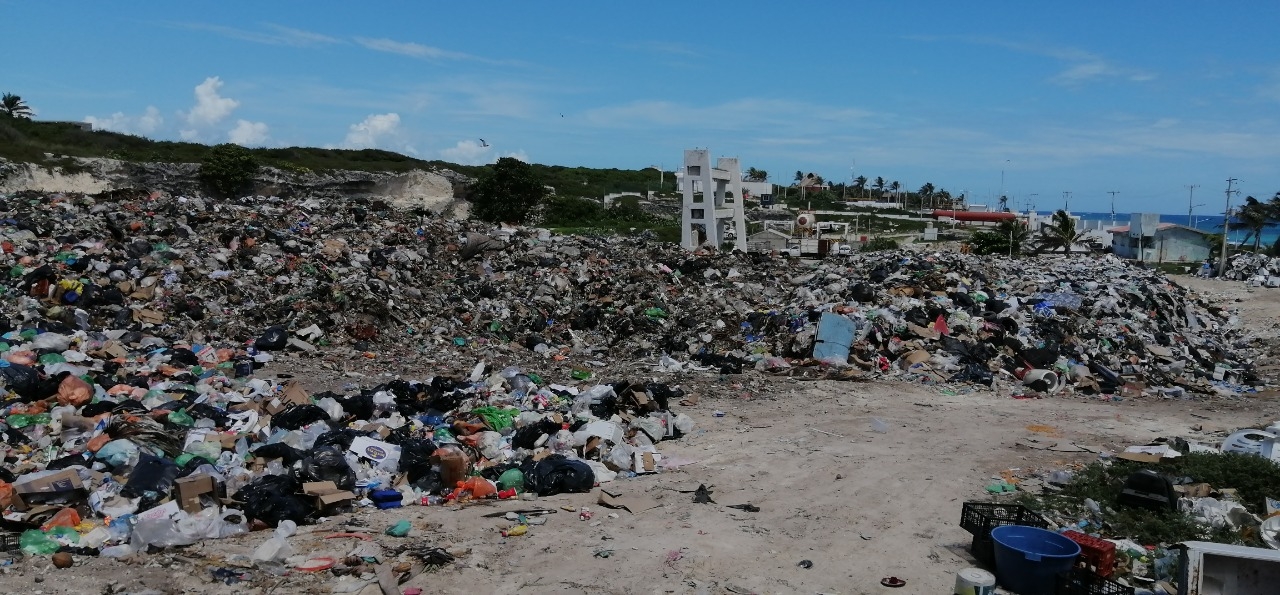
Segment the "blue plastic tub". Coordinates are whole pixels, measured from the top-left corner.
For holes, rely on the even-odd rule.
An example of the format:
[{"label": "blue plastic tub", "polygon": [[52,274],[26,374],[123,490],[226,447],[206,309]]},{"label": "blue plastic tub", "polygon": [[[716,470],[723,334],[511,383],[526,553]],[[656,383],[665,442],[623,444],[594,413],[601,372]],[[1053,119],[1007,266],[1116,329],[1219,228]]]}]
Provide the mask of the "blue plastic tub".
[{"label": "blue plastic tub", "polygon": [[991,534],[994,545],[996,576],[1002,586],[1021,595],[1054,595],[1057,575],[1070,570],[1081,550],[1078,544],[1066,537],[1044,529],[1022,526],[1002,526],[992,529]]}]

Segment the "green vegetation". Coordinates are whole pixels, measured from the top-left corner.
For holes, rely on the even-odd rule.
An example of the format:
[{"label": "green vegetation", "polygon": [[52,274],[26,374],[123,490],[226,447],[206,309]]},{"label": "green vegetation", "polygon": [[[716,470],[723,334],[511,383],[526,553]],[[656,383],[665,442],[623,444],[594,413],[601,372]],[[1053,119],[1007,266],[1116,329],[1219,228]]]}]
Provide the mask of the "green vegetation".
[{"label": "green vegetation", "polygon": [[[1079,472],[1060,493],[1039,496],[1023,495],[1021,501],[1034,509],[1055,511],[1070,518],[1089,519],[1090,515],[1083,503],[1090,498],[1102,506],[1102,531],[1109,536],[1127,537],[1143,544],[1172,543],[1190,540],[1203,540],[1259,546],[1263,545],[1255,528],[1214,530],[1196,523],[1190,516],[1177,511],[1161,512],[1121,507],[1116,504],[1126,478],[1134,472],[1152,467],[1134,462],[1118,460],[1109,465],[1094,463]],[[1189,477],[1195,483],[1207,483],[1215,489],[1235,488],[1240,503],[1249,511],[1260,516],[1265,516],[1265,497],[1275,495],[1276,486],[1280,486],[1280,466],[1262,457],[1235,453],[1192,453],[1163,461],[1154,470],[1171,477]]]},{"label": "green vegetation", "polygon": [[548,192],[542,181],[529,164],[514,158],[505,157],[499,159],[492,169],[481,177],[472,189],[469,199],[472,204],[472,214],[482,220],[493,222],[525,223],[541,204]]},{"label": "green vegetation", "polygon": [[1043,229],[1036,242],[1036,250],[1052,251],[1060,249],[1066,254],[1073,245],[1091,245],[1095,244],[1088,236],[1087,232],[1077,230],[1074,221],[1065,210],[1060,209],[1052,215],[1052,223]]},{"label": "green vegetation", "polygon": [[5,93],[0,98],[0,115],[16,118],[24,118],[28,119],[32,117],[33,113],[30,108],[20,96],[9,93]]},{"label": "green vegetation", "polygon": [[895,250],[899,248],[898,243],[892,239],[881,236],[872,238],[858,249],[862,252],[871,252],[887,250]]},{"label": "green vegetation", "polygon": [[1020,221],[1007,220],[999,222],[995,228],[990,231],[984,230],[975,231],[971,236],[969,242],[973,253],[981,255],[995,254],[1010,255],[1020,255],[1023,248],[1030,236],[1029,230],[1024,222]]},{"label": "green vegetation", "polygon": [[260,168],[259,163],[249,150],[235,144],[222,144],[213,148],[201,163],[199,174],[201,181],[218,196],[225,197],[237,196],[250,187]]}]

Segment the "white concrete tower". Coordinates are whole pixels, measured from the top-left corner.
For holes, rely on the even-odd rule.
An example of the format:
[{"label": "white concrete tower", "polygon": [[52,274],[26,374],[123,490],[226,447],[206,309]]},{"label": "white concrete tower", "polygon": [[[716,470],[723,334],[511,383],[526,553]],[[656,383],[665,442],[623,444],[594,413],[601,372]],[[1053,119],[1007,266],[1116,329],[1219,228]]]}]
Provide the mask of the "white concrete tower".
[{"label": "white concrete tower", "polygon": [[715,167],[711,167],[709,153],[704,148],[684,151],[684,168],[681,179],[681,188],[683,196],[682,217],[682,247],[692,250],[706,244],[719,248],[730,235],[736,249],[746,251],[747,239],[744,206],[742,199],[741,174],[738,158],[718,158]]}]

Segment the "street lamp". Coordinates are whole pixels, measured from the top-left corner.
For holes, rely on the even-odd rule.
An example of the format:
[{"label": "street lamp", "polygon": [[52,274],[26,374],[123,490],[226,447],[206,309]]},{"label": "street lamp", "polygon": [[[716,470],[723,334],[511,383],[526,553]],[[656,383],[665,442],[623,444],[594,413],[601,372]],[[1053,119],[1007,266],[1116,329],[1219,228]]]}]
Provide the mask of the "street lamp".
[{"label": "street lamp", "polygon": [[665,175],[664,169],[656,165],[645,168],[646,170],[653,169],[659,171],[660,175],[660,182],[658,191],[661,193],[664,182],[664,173]]}]

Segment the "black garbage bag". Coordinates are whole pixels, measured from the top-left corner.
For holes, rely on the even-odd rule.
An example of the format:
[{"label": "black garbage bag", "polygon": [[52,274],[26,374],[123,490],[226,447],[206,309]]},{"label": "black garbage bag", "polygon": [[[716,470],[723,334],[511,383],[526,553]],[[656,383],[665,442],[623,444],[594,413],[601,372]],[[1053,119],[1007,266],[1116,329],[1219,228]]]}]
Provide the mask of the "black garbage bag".
[{"label": "black garbage bag", "polygon": [[133,498],[141,498],[139,505],[139,510],[146,510],[153,507],[169,495],[180,472],[180,468],[172,461],[143,452],[140,456],[138,464],[134,467],[121,493],[124,497]]},{"label": "black garbage bag", "polygon": [[970,363],[952,376],[949,380],[951,382],[969,382],[981,384],[988,386],[992,385],[994,378],[990,370],[976,363]]},{"label": "black garbage bag", "polygon": [[431,455],[438,447],[433,441],[419,438],[409,438],[400,442],[401,454],[399,461],[399,471],[406,473],[410,482],[416,482],[420,479],[429,475],[432,471]]},{"label": "black garbage bag", "polygon": [[307,481],[332,481],[341,490],[354,490],[356,480],[355,473],[348,464],[341,449],[335,446],[323,446],[315,449],[302,460],[301,477]]},{"label": "black garbage bag", "polygon": [[280,350],[286,347],[288,339],[287,332],[283,326],[273,326],[266,329],[262,335],[254,343],[254,347],[259,350],[270,351]]},{"label": "black garbage bag", "polygon": [[372,419],[374,411],[373,399],[372,395],[362,394],[347,397],[334,399],[340,404],[345,414],[361,420],[367,420]]},{"label": "black garbage bag", "polygon": [[589,465],[582,461],[569,459],[561,455],[551,455],[539,461],[528,460],[522,465],[521,470],[525,478],[525,487],[527,491],[535,492],[540,496],[548,496],[564,493],[580,493],[589,492],[594,486],[595,480],[594,473]]},{"label": "black garbage bag", "polygon": [[327,446],[334,446],[344,450],[348,449],[356,437],[371,436],[371,432],[364,432],[349,428],[341,428],[343,429],[331,430],[320,435],[313,444],[313,448],[317,448]]},{"label": "black garbage bag", "polygon": [[72,454],[50,461],[46,466],[45,470],[47,471],[63,469],[76,466],[87,466],[90,464],[83,454]]},{"label": "black garbage bag", "polygon": [[272,418],[272,425],[288,430],[296,430],[319,421],[326,421],[330,419],[327,413],[318,406],[310,404],[291,406]]},{"label": "black garbage bag", "polygon": [[41,398],[41,395],[34,394],[39,388],[39,373],[32,367],[19,364],[11,364],[6,367],[0,368],[0,377],[8,389],[24,397]]},{"label": "black garbage bag", "polygon": [[854,300],[861,303],[868,303],[874,301],[875,297],[875,291],[868,283],[855,283],[850,289],[850,297]]},{"label": "black garbage bag", "polygon": [[516,449],[521,449],[532,450],[535,446],[537,441],[544,435],[552,435],[560,429],[560,425],[549,419],[543,419],[536,423],[527,425],[517,429],[512,437],[512,447]]},{"label": "black garbage bag", "polygon": [[1025,363],[1030,364],[1033,368],[1046,369],[1052,366],[1058,360],[1058,354],[1056,349],[1042,348],[1035,348],[1033,349],[1026,349],[1020,352],[1019,356]]},{"label": "black garbage bag", "polygon": [[243,510],[248,518],[262,521],[270,526],[274,527],[284,520],[291,520],[300,525],[304,523],[316,511],[310,502],[297,494],[302,487],[297,480],[287,475],[269,475],[258,478],[232,495],[233,499],[244,503]]},{"label": "black garbage bag", "polygon": [[297,462],[306,458],[306,453],[282,442],[264,445],[252,451],[253,456],[268,459],[282,459],[283,463],[286,467],[291,466]]}]

